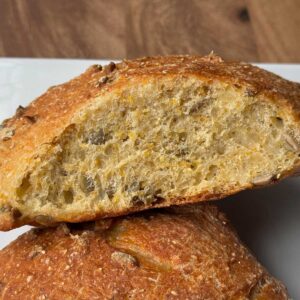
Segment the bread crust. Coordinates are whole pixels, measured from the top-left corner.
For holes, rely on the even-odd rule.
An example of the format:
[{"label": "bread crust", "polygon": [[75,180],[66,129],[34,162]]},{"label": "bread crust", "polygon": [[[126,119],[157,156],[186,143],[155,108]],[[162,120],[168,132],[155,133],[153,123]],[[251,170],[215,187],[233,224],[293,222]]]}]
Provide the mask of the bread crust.
[{"label": "bread crust", "polygon": [[70,226],[63,224],[57,228],[47,229],[34,229],[20,237],[0,252],[1,271],[0,276],[0,299],[155,299],[288,299],[287,292],[282,284],[270,276],[241,243],[225,216],[215,206],[205,205],[195,205],[183,207],[145,212],[130,216],[104,220],[93,223],[78,224]]},{"label": "bread crust", "polygon": [[[64,84],[50,88],[46,93],[38,98],[25,108],[20,107],[14,117],[4,122],[0,134],[0,205],[6,205],[14,207],[14,196],[16,187],[20,186],[22,180],[31,169],[41,161],[41,157],[53,147],[58,137],[71,125],[73,115],[92,102],[99,96],[112,91],[117,91],[133,82],[140,83],[152,77],[156,78],[178,76],[195,76],[207,81],[217,80],[235,85],[237,88],[246,86],[248,92],[252,95],[262,94],[266,96],[268,100],[276,103],[280,106],[287,108],[298,122],[300,114],[300,84],[288,81],[271,73],[246,63],[224,62],[219,56],[209,55],[204,57],[194,56],[181,56],[149,57],[133,60],[125,60],[118,64],[111,64],[103,68],[99,66],[93,66],[80,76]],[[132,207],[128,211],[118,212],[113,211],[94,214],[88,213],[80,215],[67,215],[60,221],[77,222],[101,217],[110,216],[136,211],[152,207],[158,207],[173,204],[182,204],[211,199],[218,199],[237,192],[242,189],[233,186],[231,190],[217,195],[211,192],[184,198],[168,199],[164,202],[141,207]],[[0,212],[0,230],[8,230],[26,223],[34,223],[34,220],[20,219],[14,217],[13,213],[5,211],[5,214]],[[299,166],[295,165],[293,170],[288,170],[281,175],[281,179],[297,171]],[[248,189],[254,186],[249,184]]]}]

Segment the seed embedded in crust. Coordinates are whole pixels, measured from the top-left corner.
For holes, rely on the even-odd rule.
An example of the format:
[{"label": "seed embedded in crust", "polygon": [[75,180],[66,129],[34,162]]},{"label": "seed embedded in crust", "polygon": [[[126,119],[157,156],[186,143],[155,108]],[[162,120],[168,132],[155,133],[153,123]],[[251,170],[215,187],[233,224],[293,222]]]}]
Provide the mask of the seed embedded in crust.
[{"label": "seed embedded in crust", "polygon": [[36,245],[35,245],[32,251],[29,253],[28,258],[31,259],[32,259],[36,257],[41,254],[45,254],[45,251],[42,246]]},{"label": "seed embedded in crust", "polygon": [[57,232],[59,233],[63,233],[61,234],[66,236],[70,234],[70,230],[67,224],[63,223],[61,223],[57,228]]},{"label": "seed embedded in crust", "polygon": [[16,117],[21,117],[23,114],[25,110],[26,109],[22,106],[20,104],[16,110]]},{"label": "seed embedded in crust", "polygon": [[116,67],[116,64],[114,62],[110,62],[106,67],[106,71],[108,71],[110,73],[114,71]]},{"label": "seed embedded in crust", "polygon": [[36,123],[37,119],[37,117],[35,116],[25,115],[24,118],[29,121],[29,122],[33,124]]},{"label": "seed embedded in crust", "polygon": [[127,267],[134,268],[138,267],[139,264],[136,258],[131,255],[130,254],[119,251],[116,251],[111,254],[111,259],[116,262],[123,266],[123,267]]},{"label": "seed embedded in crust", "polygon": [[245,92],[246,96],[251,97],[253,97],[257,95],[258,93],[258,91],[252,88],[247,88]]},{"label": "seed embedded in crust", "polygon": [[95,68],[100,71],[103,69],[102,65],[98,64],[97,65],[96,63]]},{"label": "seed embedded in crust", "polygon": [[35,230],[31,230],[27,232],[26,235],[28,241],[32,241],[36,239],[37,237],[37,232]]},{"label": "seed embedded in crust", "polygon": [[7,124],[10,120],[10,118],[4,120],[3,121],[0,125],[0,130],[4,129],[7,125]]},{"label": "seed embedded in crust", "polygon": [[102,76],[98,81],[98,83],[103,84],[107,83],[108,79],[109,79],[108,76]]},{"label": "seed embedded in crust", "polygon": [[10,128],[5,128],[3,134],[2,132],[1,137],[2,141],[6,141],[11,139],[15,134],[15,130]]},{"label": "seed embedded in crust", "polygon": [[273,181],[274,175],[266,174],[268,175],[260,175],[256,177],[252,180],[252,184],[257,186],[264,185],[271,183]]}]

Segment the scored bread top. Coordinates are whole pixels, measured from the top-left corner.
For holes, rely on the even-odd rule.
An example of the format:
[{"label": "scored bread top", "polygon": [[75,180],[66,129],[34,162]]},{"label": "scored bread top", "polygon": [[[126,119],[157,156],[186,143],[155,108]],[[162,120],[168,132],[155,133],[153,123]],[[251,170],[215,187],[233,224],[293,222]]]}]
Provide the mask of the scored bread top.
[{"label": "scored bread top", "polygon": [[56,229],[34,229],[20,237],[0,252],[1,271],[0,276],[0,299],[87,299],[274,299],[288,299],[285,287],[275,279],[270,276],[241,243],[225,217],[216,207],[205,205],[196,205],[174,209],[150,211],[130,216],[104,220],[95,223],[79,224],[69,226],[62,224]]},{"label": "scored bread top", "polygon": [[6,206],[13,202],[16,188],[20,185],[27,171],[41,162],[41,157],[55,144],[56,140],[70,124],[73,116],[100,95],[118,90],[123,86],[133,81],[141,83],[151,77],[170,77],[174,75],[195,76],[209,80],[217,80],[234,84],[237,88],[246,86],[249,95],[266,94],[270,100],[288,108],[298,121],[299,117],[300,107],[299,101],[300,91],[300,84],[288,81],[266,71],[245,63],[225,62],[218,56],[210,55],[204,57],[194,56],[182,56],[153,57],[130,60],[125,60],[118,64],[111,63],[104,68],[98,65],[90,67],[87,71],[78,77],[64,84],[52,87],[43,95],[38,98],[25,108],[19,107],[14,117],[3,122],[0,132],[0,204],[3,208],[0,223],[0,229],[8,229],[18,224],[12,225],[11,211],[6,215]]}]

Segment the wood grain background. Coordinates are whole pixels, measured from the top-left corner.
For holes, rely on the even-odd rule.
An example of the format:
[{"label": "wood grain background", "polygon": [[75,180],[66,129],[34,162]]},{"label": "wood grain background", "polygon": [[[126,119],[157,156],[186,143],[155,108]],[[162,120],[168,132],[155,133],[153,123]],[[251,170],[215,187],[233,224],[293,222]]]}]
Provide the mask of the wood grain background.
[{"label": "wood grain background", "polygon": [[300,0],[0,0],[0,56],[21,57],[52,57],[75,58],[129,58],[150,55],[183,53],[206,54],[213,50],[227,59],[273,62],[300,62]]}]

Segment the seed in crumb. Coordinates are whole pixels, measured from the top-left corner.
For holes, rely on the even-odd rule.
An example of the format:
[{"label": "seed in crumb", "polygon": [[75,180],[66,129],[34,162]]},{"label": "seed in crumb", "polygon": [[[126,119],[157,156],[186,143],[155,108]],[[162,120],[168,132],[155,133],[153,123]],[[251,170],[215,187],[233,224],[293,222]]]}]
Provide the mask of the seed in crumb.
[{"label": "seed in crumb", "polygon": [[295,151],[299,151],[300,147],[298,143],[294,138],[289,135],[286,134],[284,137],[284,138],[290,149]]},{"label": "seed in crumb", "polygon": [[37,223],[45,226],[51,225],[55,223],[54,219],[52,217],[45,215],[39,215],[34,218],[34,219]]},{"label": "seed in crumb", "polygon": [[11,212],[12,211],[12,207],[9,205],[5,204],[0,207],[0,212],[4,213],[5,212]]},{"label": "seed in crumb", "polygon": [[117,251],[116,251],[111,254],[111,259],[116,262],[125,267],[129,267],[134,268],[139,266],[137,259],[131,255],[123,252]]},{"label": "seed in crumb", "polygon": [[177,296],[178,295],[176,291],[172,290],[171,293],[172,295]]},{"label": "seed in crumb", "polygon": [[143,200],[137,195],[136,195],[132,197],[131,202],[134,206],[139,206],[145,204]]},{"label": "seed in crumb", "polygon": [[29,275],[26,280],[28,284],[29,283],[32,281],[33,277],[32,275]]}]

